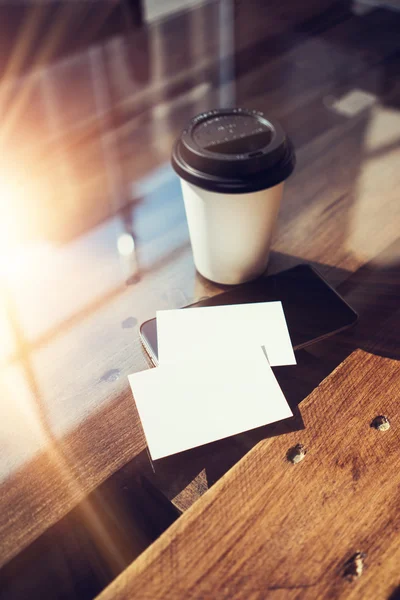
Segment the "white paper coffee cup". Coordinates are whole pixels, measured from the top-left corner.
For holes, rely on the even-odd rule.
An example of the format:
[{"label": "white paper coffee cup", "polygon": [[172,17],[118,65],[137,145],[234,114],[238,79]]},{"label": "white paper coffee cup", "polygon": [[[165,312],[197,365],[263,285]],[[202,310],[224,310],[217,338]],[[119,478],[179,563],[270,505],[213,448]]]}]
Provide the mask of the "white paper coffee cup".
[{"label": "white paper coffee cup", "polygon": [[195,265],[197,269],[204,277],[221,284],[237,284],[254,279],[262,274],[267,266],[270,248],[283,191],[284,182],[294,169],[295,158],[292,144],[279,125],[259,112],[242,109],[223,109],[201,114],[191,121],[175,145],[172,157],[172,164],[180,177]]}]

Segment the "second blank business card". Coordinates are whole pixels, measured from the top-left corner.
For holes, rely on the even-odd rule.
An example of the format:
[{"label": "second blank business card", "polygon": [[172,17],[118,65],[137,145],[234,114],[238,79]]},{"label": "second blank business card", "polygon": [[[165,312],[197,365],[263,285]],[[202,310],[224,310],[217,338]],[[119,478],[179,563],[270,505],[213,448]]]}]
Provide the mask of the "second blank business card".
[{"label": "second blank business card", "polygon": [[159,364],[185,363],[198,360],[245,359],[250,348],[264,347],[270,366],[294,365],[296,361],[281,301],[246,304],[188,308],[176,310],[157,311],[157,331]]},{"label": "second blank business card", "polygon": [[185,364],[160,366],[154,369],[130,375],[129,379],[152,458],[157,459],[290,417],[292,413],[273,373],[261,349],[250,348],[247,360],[230,359],[216,362],[205,360]]}]

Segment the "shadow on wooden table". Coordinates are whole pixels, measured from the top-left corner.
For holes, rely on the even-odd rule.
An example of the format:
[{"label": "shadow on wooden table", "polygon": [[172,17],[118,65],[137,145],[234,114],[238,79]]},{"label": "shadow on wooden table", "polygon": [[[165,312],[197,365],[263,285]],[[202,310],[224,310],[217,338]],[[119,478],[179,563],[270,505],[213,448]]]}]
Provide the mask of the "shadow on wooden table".
[{"label": "shadow on wooden table", "polygon": [[[179,511],[187,508],[261,440],[303,429],[300,403],[342,360],[358,347],[389,357],[400,358],[398,343],[400,324],[400,243],[394,243],[373,261],[349,276],[345,271],[313,263],[331,281],[341,281],[338,290],[359,313],[360,319],[356,327],[297,353],[298,367],[282,367],[273,369],[294,413],[292,418],[157,461],[153,473],[146,452],[142,452],[108,479],[75,508],[0,570],[2,585],[0,597],[9,599],[51,596],[88,599],[95,595],[169,526],[179,515]],[[271,267],[276,270],[300,263],[301,259],[274,254]],[[166,499],[173,500],[175,507]]]},{"label": "shadow on wooden table", "polygon": [[372,261],[363,266],[337,287],[341,294],[355,309],[359,314],[359,321],[356,327],[340,334],[325,342],[312,346],[309,351],[316,358],[323,361],[331,370],[346,358],[353,350],[360,348],[372,353],[394,359],[400,359],[400,258],[400,238],[389,246]]},{"label": "shadow on wooden table", "polygon": [[182,510],[186,510],[193,502],[222,476],[249,451],[262,440],[295,431],[301,431],[304,427],[299,404],[329,372],[320,363],[305,351],[296,352],[297,360],[297,367],[279,367],[273,369],[275,374],[293,412],[293,417],[280,422],[268,425],[171,456],[154,462],[155,473],[152,478],[155,485],[161,489]]},{"label": "shadow on wooden table", "polygon": [[399,586],[395,588],[395,589],[391,594],[388,599],[389,600],[400,600],[400,586]]},{"label": "shadow on wooden table", "polygon": [[181,514],[146,478],[138,476],[138,472],[143,471],[143,463],[148,466],[147,453],[144,451],[100,486],[75,508],[2,568],[0,572],[0,598],[10,600],[29,598],[77,598],[87,600],[93,598],[169,527]]},{"label": "shadow on wooden table", "polygon": [[[329,268],[325,265],[312,264],[321,272],[327,276],[329,281],[343,281],[337,289],[359,314],[359,321],[356,326],[297,353],[297,367],[284,367],[274,368],[275,374],[294,413],[294,417],[283,422],[266,426],[170,457],[155,462],[154,483],[182,510],[186,509],[238,461],[261,440],[304,428],[298,404],[355,349],[359,348],[387,357],[400,359],[400,348],[398,342],[400,338],[400,241],[390,246],[375,259],[350,276],[344,270]],[[272,262],[281,266],[284,261],[289,267],[302,262],[295,257],[274,256]]]}]

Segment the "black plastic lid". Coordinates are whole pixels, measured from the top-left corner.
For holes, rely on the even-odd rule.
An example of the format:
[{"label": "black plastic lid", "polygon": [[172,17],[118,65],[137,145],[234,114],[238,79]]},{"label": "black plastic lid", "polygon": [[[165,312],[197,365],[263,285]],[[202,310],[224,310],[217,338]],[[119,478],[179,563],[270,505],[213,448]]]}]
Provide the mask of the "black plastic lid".
[{"label": "black plastic lid", "polygon": [[295,167],[295,154],[291,141],[276,121],[265,117],[262,112],[238,108],[212,110],[201,114],[192,119],[175,144],[172,155],[172,166],[181,178],[206,190],[225,193],[248,193],[272,187],[289,177]]}]

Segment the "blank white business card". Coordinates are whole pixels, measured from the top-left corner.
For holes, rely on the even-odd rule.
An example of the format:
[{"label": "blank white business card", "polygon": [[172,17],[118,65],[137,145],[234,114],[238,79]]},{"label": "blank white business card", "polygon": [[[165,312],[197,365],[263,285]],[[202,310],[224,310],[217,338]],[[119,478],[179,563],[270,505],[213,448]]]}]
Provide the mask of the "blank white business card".
[{"label": "blank white business card", "polygon": [[261,349],[250,349],[246,360],[197,361],[193,363],[164,365],[128,376],[146,437],[151,456],[154,460],[290,417],[292,413],[273,373]]},{"label": "blank white business card", "polygon": [[197,307],[174,310],[157,311],[158,360],[160,365],[201,360],[216,360],[241,358],[245,359],[250,348],[264,346],[270,366],[294,365],[296,361],[281,301],[204,307]]}]

